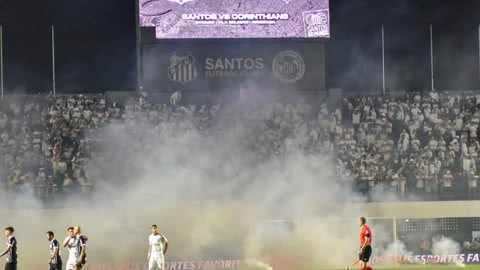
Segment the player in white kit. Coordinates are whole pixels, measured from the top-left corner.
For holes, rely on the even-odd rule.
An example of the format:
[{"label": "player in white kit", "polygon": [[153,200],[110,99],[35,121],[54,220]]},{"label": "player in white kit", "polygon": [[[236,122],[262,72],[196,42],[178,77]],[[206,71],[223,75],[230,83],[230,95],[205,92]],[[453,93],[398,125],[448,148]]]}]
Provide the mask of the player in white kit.
[{"label": "player in white kit", "polygon": [[151,270],[155,270],[159,269],[161,270],[165,270],[164,265],[164,256],[167,250],[168,246],[168,241],[166,237],[158,233],[158,229],[157,225],[152,225],[151,229],[151,233],[149,237],[148,253],[147,258],[149,264],[148,269]]},{"label": "player in white kit", "polygon": [[66,265],[66,270],[72,270],[76,267],[75,266],[77,263],[79,255],[78,253],[74,231],[74,227],[69,227],[67,230],[68,235],[63,242],[63,246],[67,248],[69,253],[68,259]]}]

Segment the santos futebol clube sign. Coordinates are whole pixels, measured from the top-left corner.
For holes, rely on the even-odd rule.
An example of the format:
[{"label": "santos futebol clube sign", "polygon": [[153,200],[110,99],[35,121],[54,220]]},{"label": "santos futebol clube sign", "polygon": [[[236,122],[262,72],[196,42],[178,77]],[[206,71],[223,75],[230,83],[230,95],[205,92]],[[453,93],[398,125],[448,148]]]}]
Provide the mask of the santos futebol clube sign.
[{"label": "santos futebol clube sign", "polygon": [[[205,79],[220,79],[245,78],[243,79],[265,76],[265,61],[264,57],[207,57],[203,61],[204,65],[201,69],[204,73]],[[306,66],[303,58],[300,53],[292,50],[285,50],[276,54],[272,62],[272,70],[274,78],[283,83],[291,84],[295,83],[303,78],[305,74]],[[187,83],[196,80],[199,74],[197,67],[198,63],[192,54],[182,56],[178,56],[176,53],[170,58],[168,70],[168,76],[170,80],[181,83]]]}]

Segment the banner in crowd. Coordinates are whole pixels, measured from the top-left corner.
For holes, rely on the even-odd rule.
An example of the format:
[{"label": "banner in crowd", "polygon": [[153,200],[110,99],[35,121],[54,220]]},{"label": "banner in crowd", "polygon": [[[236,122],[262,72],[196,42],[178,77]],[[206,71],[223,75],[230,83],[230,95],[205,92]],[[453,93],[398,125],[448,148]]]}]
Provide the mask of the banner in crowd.
[{"label": "banner in crowd", "polygon": [[461,253],[459,254],[437,255],[418,255],[392,256],[372,256],[371,261],[372,264],[391,264],[396,262],[402,264],[458,264],[480,264],[480,253]]},{"label": "banner in crowd", "polygon": [[143,44],[143,86],[148,91],[171,91],[168,86],[174,84],[180,85],[185,91],[237,89],[251,87],[267,87],[271,89],[323,90],[325,85],[324,76],[324,66],[323,43],[317,42],[301,43],[297,42],[277,43],[272,42],[227,44],[215,43],[206,43],[184,46],[179,43],[160,43]]}]

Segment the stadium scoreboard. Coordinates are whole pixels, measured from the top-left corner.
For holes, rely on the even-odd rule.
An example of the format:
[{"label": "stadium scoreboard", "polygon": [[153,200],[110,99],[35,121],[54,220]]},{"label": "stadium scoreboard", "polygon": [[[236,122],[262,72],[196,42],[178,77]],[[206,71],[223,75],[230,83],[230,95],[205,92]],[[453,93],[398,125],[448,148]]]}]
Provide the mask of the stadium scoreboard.
[{"label": "stadium scoreboard", "polygon": [[330,38],[330,23],[329,0],[138,0],[138,26],[143,27],[150,27],[154,28],[156,39],[218,39],[281,38],[324,39]]}]

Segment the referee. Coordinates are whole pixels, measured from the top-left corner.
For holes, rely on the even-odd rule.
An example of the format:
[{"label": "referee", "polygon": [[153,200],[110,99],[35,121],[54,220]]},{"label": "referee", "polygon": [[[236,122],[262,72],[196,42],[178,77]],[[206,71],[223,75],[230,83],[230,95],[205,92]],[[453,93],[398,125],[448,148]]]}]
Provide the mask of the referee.
[{"label": "referee", "polygon": [[369,226],[366,225],[366,221],[367,222],[365,217],[360,217],[360,226],[361,230],[360,235],[360,242],[359,259],[361,268],[359,269],[364,270],[373,270],[372,268],[368,266],[368,263],[370,259],[372,252],[372,238],[373,240],[372,232]]}]

